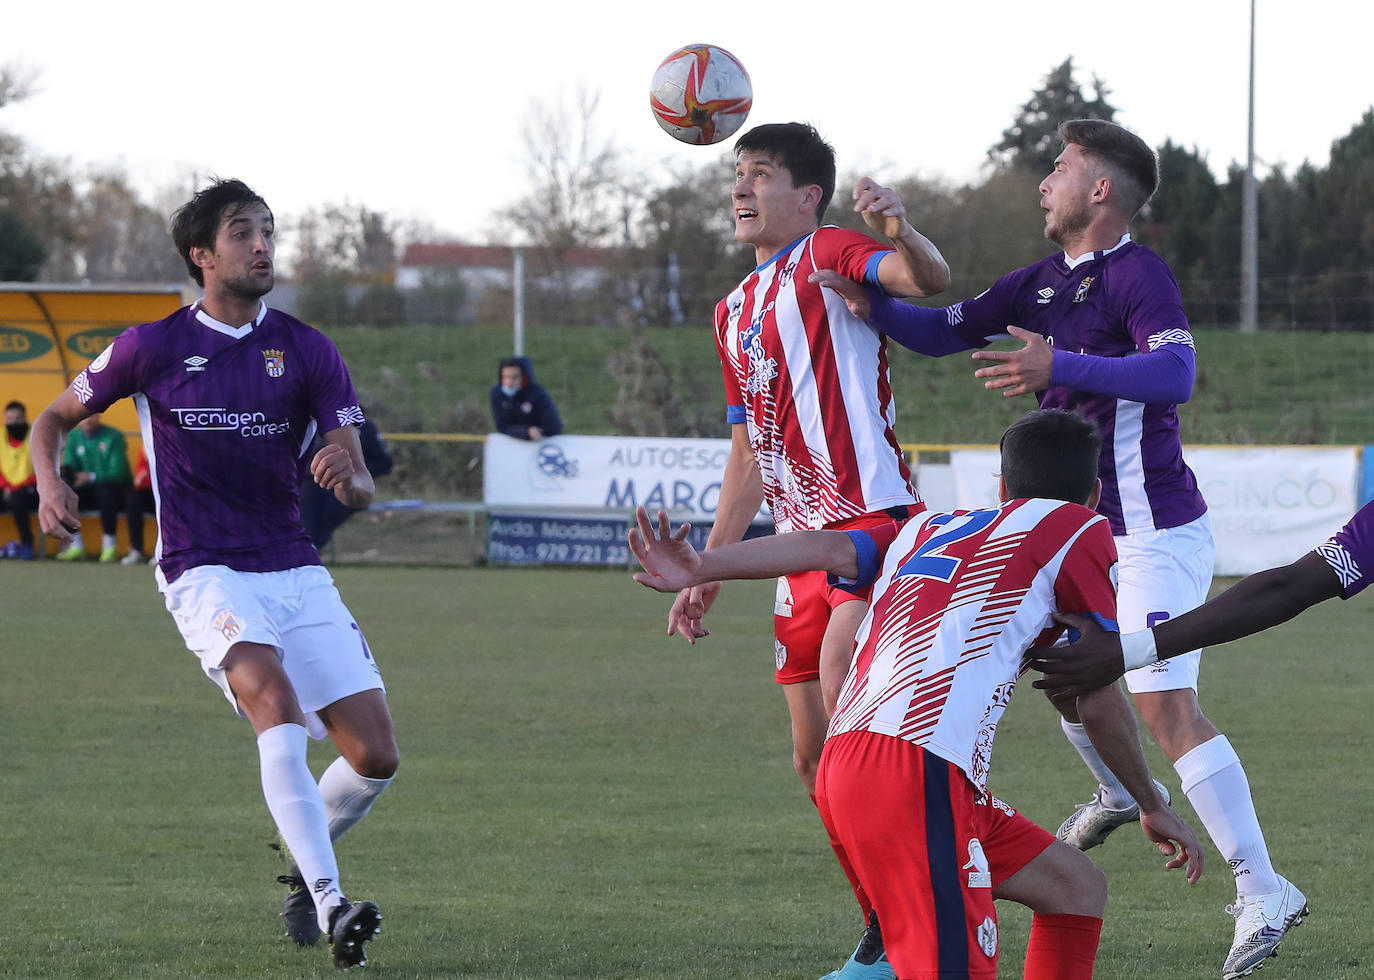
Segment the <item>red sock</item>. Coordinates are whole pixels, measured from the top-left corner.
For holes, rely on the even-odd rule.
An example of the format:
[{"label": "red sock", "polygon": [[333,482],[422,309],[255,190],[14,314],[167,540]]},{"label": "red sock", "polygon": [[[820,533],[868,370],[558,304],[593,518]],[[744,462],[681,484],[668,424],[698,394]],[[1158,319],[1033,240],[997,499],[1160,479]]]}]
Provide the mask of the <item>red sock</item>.
[{"label": "red sock", "polygon": [[1068,914],[1036,914],[1033,918],[1025,961],[1024,980],[1091,980],[1103,922],[1099,917]]},{"label": "red sock", "polygon": [[[841,842],[830,832],[827,824],[826,829],[834,853],[849,882],[862,911],[865,924],[868,923],[872,905],[862,886]],[[818,802],[814,793],[809,796],[814,805]]]}]

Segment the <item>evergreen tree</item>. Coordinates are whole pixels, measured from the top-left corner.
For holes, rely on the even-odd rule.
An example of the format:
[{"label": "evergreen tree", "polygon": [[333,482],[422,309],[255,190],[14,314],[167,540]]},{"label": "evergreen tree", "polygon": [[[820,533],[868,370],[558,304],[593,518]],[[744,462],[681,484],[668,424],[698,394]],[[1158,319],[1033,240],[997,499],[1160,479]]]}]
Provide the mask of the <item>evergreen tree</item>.
[{"label": "evergreen tree", "polygon": [[1020,109],[1011,127],[1003,131],[1002,138],[989,152],[990,159],[1000,167],[1036,173],[1049,173],[1060,150],[1057,126],[1068,119],[1089,118],[1113,121],[1116,110],[1107,100],[1109,91],[1101,80],[1094,75],[1092,83],[1092,98],[1088,97],[1074,79],[1072,56],[1048,74],[1029,100]]},{"label": "evergreen tree", "polygon": [[0,281],[31,281],[37,278],[47,252],[37,236],[10,210],[0,210]]}]

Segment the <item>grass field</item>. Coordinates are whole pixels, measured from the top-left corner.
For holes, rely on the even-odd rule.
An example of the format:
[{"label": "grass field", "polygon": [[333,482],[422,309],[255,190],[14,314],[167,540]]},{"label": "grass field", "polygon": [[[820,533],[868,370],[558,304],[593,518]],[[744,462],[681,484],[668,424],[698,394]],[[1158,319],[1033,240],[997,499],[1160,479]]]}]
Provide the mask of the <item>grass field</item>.
[{"label": "grass field", "polygon": [[[693,649],[662,636],[665,602],[614,572],[341,567],[335,576],[385,670],[404,759],[396,784],[339,847],[345,888],[384,907],[386,928],[372,948],[369,975],[398,978],[780,978],[810,980],[837,966],[858,936],[858,917],[811,806],[791,771],[784,702],[771,681],[770,586],[754,582],[729,589],[714,612],[713,636]],[[51,563],[0,565],[3,781],[0,793],[0,872],[6,904],[0,978],[271,978],[333,975],[325,949],[298,950],[279,937],[279,889],[251,734],[184,650],[146,570]],[[1362,830],[1373,803],[1367,645],[1374,605],[1332,602],[1281,629],[1207,656],[1203,702],[1244,758],[1278,867],[1308,893],[1313,913],[1262,975],[1340,980],[1374,976],[1367,879],[1374,843]],[[1202,883],[1189,889],[1131,828],[1093,852],[1112,888],[1098,977],[1218,977],[1231,933],[1229,871],[1212,850]],[[992,789],[1050,828],[1091,788],[1043,702],[1027,685],[1007,714],[995,750]],[[1002,976],[1019,976],[1028,916],[1004,906]],[[1151,747],[1151,765],[1175,792],[1178,779]],[[331,758],[322,748],[311,756],[318,772]]]}]

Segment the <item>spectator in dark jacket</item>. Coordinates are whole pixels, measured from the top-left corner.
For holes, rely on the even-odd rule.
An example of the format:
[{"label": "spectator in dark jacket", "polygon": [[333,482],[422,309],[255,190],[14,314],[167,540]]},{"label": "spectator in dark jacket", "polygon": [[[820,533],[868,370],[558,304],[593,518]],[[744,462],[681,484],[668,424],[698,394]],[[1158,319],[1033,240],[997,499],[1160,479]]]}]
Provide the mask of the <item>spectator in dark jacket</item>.
[{"label": "spectator in dark jacket", "polygon": [[536,440],[563,432],[563,423],[553,400],[541,386],[535,383],[532,364],[528,357],[507,357],[500,361],[499,383],[491,388],[490,396],[493,419],[497,430],[511,437],[528,440]]}]

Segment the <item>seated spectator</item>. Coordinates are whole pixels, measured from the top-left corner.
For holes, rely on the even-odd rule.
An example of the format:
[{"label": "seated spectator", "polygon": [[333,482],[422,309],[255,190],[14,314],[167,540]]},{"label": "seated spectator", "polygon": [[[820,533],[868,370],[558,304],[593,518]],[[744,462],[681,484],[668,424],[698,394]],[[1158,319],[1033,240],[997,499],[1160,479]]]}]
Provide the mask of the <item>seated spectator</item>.
[{"label": "seated spectator", "polygon": [[4,409],[5,435],[0,440],[0,496],[6,509],[12,514],[20,540],[4,544],[0,556],[32,560],[34,556],[34,539],[31,517],[39,508],[35,473],[29,451],[29,425],[26,414],[26,407],[21,401],[11,400]]},{"label": "seated spectator", "polygon": [[[302,524],[318,551],[323,552],[336,529],[357,512],[339,501],[333,491],[321,488],[307,470],[304,475],[300,499],[300,507]],[[386,475],[393,469],[394,461],[376,425],[369,419],[365,419],[360,428],[359,434],[364,464],[374,478]],[[317,436],[302,459],[309,461],[324,443],[322,437]]]},{"label": "seated spectator", "polygon": [[[116,536],[118,516],[125,508],[132,481],[125,437],[120,431],[104,424],[98,412],[82,420],[68,436],[62,461],[63,475],[77,492],[79,510],[99,510],[102,533],[100,561],[104,563],[116,562]],[[79,529],[69,546],[58,554],[58,559],[67,561],[85,558],[85,547]]]},{"label": "seated spectator", "polygon": [[511,437],[527,440],[536,440],[560,434],[563,430],[563,424],[556,406],[546,391],[535,380],[530,358],[519,356],[501,359],[499,367],[499,383],[490,389],[490,399],[494,423],[497,430]]},{"label": "seated spectator", "polygon": [[130,566],[149,561],[144,550],[144,514],[155,512],[155,500],[151,487],[151,476],[145,449],[140,445],[138,457],[134,470],[132,487],[127,497],[126,519],[128,526],[131,551],[120,561],[121,565]]}]

